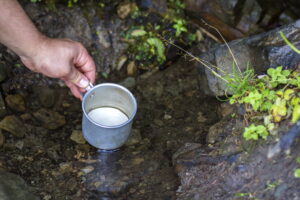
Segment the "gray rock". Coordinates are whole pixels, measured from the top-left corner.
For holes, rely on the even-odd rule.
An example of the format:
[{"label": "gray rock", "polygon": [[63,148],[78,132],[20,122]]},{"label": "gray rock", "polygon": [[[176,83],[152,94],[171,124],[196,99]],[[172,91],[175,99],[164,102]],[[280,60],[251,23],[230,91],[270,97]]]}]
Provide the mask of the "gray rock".
[{"label": "gray rock", "polygon": [[0,170],[0,181],[1,179],[0,183],[0,199],[3,200],[39,200],[40,198],[34,195],[32,191],[32,190],[21,177],[15,174],[14,174]]},{"label": "gray rock", "polygon": [[26,132],[26,127],[24,125],[16,116],[12,115],[8,116],[6,116],[0,123],[0,129],[2,129],[8,132],[9,132],[15,136],[19,138],[22,138],[24,135],[25,130]]},{"label": "gray rock", "polygon": [[9,108],[11,108],[13,110],[20,112],[24,112],[26,110],[25,103],[24,99],[23,98],[20,94],[16,94],[14,95],[10,95],[6,96],[5,100]]},{"label": "gray rock", "polygon": [[40,109],[34,113],[33,114],[36,119],[41,123],[43,127],[52,130],[54,130],[61,127],[66,124],[66,122],[65,117],[57,112],[50,110],[44,109]]},{"label": "gray rock", "polygon": [[[264,73],[269,67],[283,66],[286,68],[296,68],[300,60],[300,56],[289,48],[283,41],[278,32],[281,31],[287,36],[289,40],[297,46],[300,47],[299,41],[300,37],[300,19],[294,23],[275,29],[271,31],[253,36],[248,38],[236,40],[228,43],[231,49],[241,71],[244,71],[247,67],[247,65],[252,66],[258,74]],[[232,74],[234,61],[232,56],[226,45],[219,45],[207,53],[200,56],[202,59],[208,61],[211,65],[209,66],[222,76]],[[199,63],[194,63],[198,68],[203,82],[202,86],[206,85],[213,94],[220,96],[225,95],[226,85],[224,81],[218,78],[209,71],[209,70]],[[202,89],[208,91],[206,87]],[[231,92],[228,90],[227,94]]]}]

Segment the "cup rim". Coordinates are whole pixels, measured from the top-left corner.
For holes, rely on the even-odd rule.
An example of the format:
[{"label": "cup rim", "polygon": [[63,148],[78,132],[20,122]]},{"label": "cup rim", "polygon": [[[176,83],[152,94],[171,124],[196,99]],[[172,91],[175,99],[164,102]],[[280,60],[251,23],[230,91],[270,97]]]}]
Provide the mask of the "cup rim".
[{"label": "cup rim", "polygon": [[[102,84],[98,84],[93,87],[84,94],[82,101],[82,109],[83,113],[91,123],[95,124],[97,126],[104,128],[111,128],[111,129],[115,128],[119,128],[124,126],[130,123],[134,118],[137,112],[137,103],[135,98],[131,92],[128,89],[121,85],[114,83],[100,83]],[[84,109],[86,101],[87,96],[96,89],[104,86],[110,86],[124,90],[129,95],[133,102],[134,110],[132,114],[127,121],[123,123],[118,125],[110,126],[104,125],[97,123],[89,117],[85,109]]]}]

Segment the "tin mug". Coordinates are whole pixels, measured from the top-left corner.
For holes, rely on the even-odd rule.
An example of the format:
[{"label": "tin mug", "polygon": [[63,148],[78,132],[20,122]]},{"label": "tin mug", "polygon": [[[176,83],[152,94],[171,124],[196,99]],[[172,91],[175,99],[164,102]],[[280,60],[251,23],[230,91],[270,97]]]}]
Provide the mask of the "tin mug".
[{"label": "tin mug", "polygon": [[84,94],[82,102],[83,117],[82,122],[82,129],[83,135],[87,142],[98,149],[111,150],[117,149],[125,143],[131,134],[131,129],[133,120],[137,111],[137,106],[136,99],[128,89],[120,85],[112,83],[105,83],[94,86],[87,87],[87,92]]}]

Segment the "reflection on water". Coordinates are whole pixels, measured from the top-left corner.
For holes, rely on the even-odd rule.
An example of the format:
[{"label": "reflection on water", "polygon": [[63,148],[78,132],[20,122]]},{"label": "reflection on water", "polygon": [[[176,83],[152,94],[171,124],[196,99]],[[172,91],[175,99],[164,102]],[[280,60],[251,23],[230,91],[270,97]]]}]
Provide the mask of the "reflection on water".
[{"label": "reflection on water", "polygon": [[91,172],[85,175],[86,180],[85,185],[86,188],[93,193],[91,198],[99,200],[110,200],[115,198],[120,192],[126,188],[126,185],[122,185],[120,181],[123,175],[120,172],[121,166],[119,162],[123,154],[122,151],[104,151],[98,150],[92,155],[91,159],[98,161],[92,164],[94,170]]}]

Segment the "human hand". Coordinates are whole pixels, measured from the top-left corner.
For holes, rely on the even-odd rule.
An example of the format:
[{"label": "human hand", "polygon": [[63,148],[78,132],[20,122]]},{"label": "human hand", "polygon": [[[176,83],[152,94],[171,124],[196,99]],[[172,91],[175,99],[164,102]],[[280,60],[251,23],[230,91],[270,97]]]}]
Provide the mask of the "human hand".
[{"label": "human hand", "polygon": [[88,86],[89,82],[94,83],[96,74],[96,68],[93,60],[86,50],[82,44],[66,39],[52,39],[44,37],[39,44],[35,47],[33,51],[24,56],[20,56],[22,61],[26,67],[33,71],[41,73],[49,77],[55,78],[59,78],[65,82],[65,83],[70,89],[73,95],[78,98],[82,99],[81,92],[84,92],[86,87]]}]

